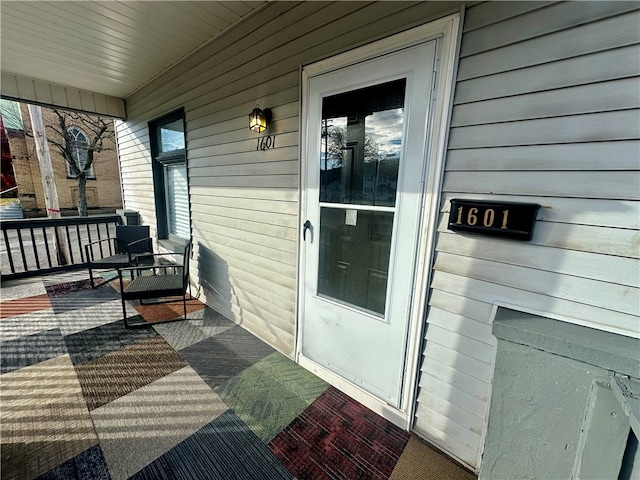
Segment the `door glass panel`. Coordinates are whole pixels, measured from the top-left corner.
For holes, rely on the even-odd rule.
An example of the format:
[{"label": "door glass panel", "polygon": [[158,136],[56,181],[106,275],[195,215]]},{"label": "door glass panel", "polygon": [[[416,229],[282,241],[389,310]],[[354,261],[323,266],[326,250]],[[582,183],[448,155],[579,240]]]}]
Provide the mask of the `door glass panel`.
[{"label": "door glass panel", "polygon": [[320,202],[353,204],[377,206],[395,206],[396,193],[403,131],[406,78],[324,98],[322,109],[320,165]]},{"label": "door glass panel", "polygon": [[320,220],[319,266],[318,281],[318,294],[358,307],[380,316],[384,316],[386,297],[388,271],[393,222],[393,212],[387,212],[321,207]]}]

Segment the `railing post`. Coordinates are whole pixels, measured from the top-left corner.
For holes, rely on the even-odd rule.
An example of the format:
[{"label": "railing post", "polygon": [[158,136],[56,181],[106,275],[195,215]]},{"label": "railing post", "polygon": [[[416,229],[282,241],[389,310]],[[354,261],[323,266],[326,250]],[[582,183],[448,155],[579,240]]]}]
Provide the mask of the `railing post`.
[{"label": "railing post", "polygon": [[43,237],[46,251],[47,255],[47,259],[49,268],[52,268],[52,264],[50,248],[49,247],[48,238],[45,227],[42,227]]},{"label": "railing post", "polygon": [[21,229],[18,229],[17,232],[18,241],[19,243],[21,256],[24,270],[28,271],[29,270],[24,250],[24,245],[23,243]]},{"label": "railing post", "polygon": [[5,245],[8,257],[10,268],[11,273],[15,273],[15,268],[9,242],[8,237],[7,231],[3,229],[3,234],[5,242]]},{"label": "railing post", "polygon": [[32,243],[34,250],[34,256],[36,264],[36,269],[40,271],[40,265],[38,252],[36,238],[35,240],[34,230],[33,228],[29,228],[30,232]]}]

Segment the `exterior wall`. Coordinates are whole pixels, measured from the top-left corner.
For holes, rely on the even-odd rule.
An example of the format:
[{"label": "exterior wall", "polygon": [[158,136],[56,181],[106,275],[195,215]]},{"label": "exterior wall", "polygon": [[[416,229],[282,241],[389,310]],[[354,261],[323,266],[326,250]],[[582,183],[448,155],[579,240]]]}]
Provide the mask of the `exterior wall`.
[{"label": "exterior wall", "polygon": [[[13,130],[8,133],[18,191],[18,196],[25,215],[30,216],[46,216],[44,195],[39,165],[34,141],[32,137],[21,132]],[[107,145],[110,149],[94,154],[94,163],[93,167],[95,179],[89,179],[86,186],[88,206],[90,210],[114,210],[122,206],[120,182],[115,144]],[[77,215],[77,180],[67,177],[66,162],[54,147],[50,145],[50,152],[60,207],[64,214]],[[21,112],[25,128],[29,133],[30,127],[28,108],[26,104],[20,104]],[[56,118],[52,111],[43,108],[43,116],[45,125],[55,125]]]},{"label": "exterior wall", "polygon": [[[493,304],[517,305],[520,309],[629,336],[638,336],[639,179],[638,114],[639,37],[637,4],[612,2],[495,2],[469,6],[466,12],[443,188],[442,215],[437,242],[415,426],[417,432],[471,467],[478,468],[489,404],[496,344],[491,332]],[[206,302],[288,355],[294,353],[298,235],[300,66],[426,22],[458,7],[458,3],[275,2],[205,47],[127,99],[128,120],[117,124],[125,208],[139,211],[145,224],[156,226],[147,122],[176,109],[185,108],[192,236],[196,249],[194,265]],[[522,243],[456,234],[446,230],[449,201],[453,197],[531,202],[542,204],[532,242]],[[268,133],[276,136],[276,149],[256,151],[258,136],[247,129],[247,116],[256,104],[273,109],[273,120]]]},{"label": "exterior wall", "polygon": [[[443,188],[442,213],[437,243],[417,413],[416,430],[472,466],[481,447],[491,385],[496,342],[491,333],[492,311],[496,303],[578,324],[636,337],[640,336],[638,279],[639,275],[639,157],[640,56],[637,3],[607,2],[499,2],[474,5],[466,10]],[[532,242],[526,243],[453,233],[446,228],[451,197],[528,202],[541,204]]]},{"label": "exterior wall", "polygon": [[[128,120],[117,125],[126,208],[140,211],[145,224],[155,225],[147,122],[180,107],[185,107],[188,164],[193,241],[196,246],[194,272],[198,272],[206,302],[288,355],[294,354],[298,229],[300,65],[317,60],[428,21],[458,8],[459,2],[410,3],[406,2],[383,2],[370,4],[362,2],[280,2],[272,4],[127,99]],[[256,104],[271,109],[274,117],[267,133],[276,136],[276,149],[255,151],[259,136],[248,129],[248,115]]]}]

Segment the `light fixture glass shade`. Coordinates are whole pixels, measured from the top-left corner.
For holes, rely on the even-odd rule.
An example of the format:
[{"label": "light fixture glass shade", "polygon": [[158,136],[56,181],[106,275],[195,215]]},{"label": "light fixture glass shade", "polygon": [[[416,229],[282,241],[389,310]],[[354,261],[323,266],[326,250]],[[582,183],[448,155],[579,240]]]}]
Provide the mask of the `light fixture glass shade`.
[{"label": "light fixture glass shade", "polygon": [[249,126],[250,130],[260,133],[266,130],[267,124],[266,117],[263,111],[257,106],[253,110],[249,116]]}]

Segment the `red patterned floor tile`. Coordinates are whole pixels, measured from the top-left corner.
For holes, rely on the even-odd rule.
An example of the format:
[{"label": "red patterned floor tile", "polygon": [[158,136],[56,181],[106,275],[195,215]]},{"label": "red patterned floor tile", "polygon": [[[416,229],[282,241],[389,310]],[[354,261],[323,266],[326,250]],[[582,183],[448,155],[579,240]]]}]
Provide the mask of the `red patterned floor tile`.
[{"label": "red patterned floor tile", "polygon": [[[148,322],[153,323],[153,322],[171,320],[184,316],[183,304],[180,296],[175,302],[144,305],[136,305],[135,308],[142,317]],[[196,299],[191,299],[187,298],[187,314],[206,308],[204,304]]]},{"label": "red patterned floor tile", "polygon": [[409,434],[336,389],[331,387],[286,428],[269,443],[269,447],[272,451],[294,476],[299,479],[315,479],[381,480],[389,477],[409,439]]}]

